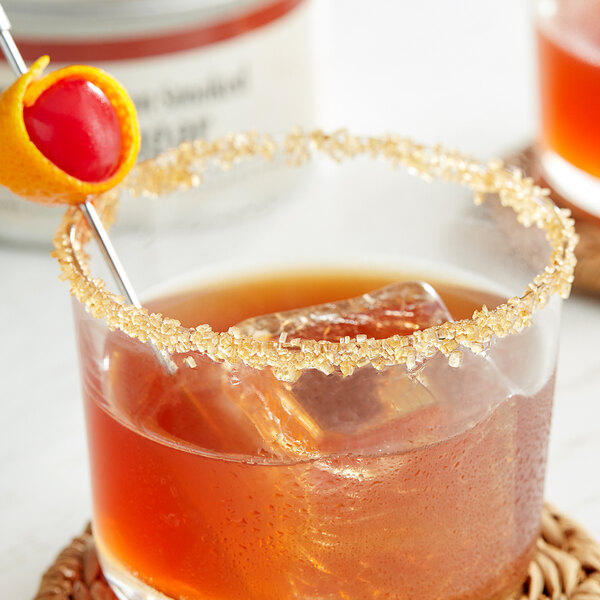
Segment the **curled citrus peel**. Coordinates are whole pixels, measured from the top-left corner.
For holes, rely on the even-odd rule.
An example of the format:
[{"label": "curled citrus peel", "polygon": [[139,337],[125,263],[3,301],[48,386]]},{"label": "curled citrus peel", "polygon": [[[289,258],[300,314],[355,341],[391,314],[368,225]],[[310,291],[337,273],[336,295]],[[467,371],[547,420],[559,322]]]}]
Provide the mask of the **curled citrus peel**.
[{"label": "curled citrus peel", "polygon": [[[100,194],[116,186],[126,175],[134,164],[139,150],[140,137],[135,108],[125,89],[107,74],[96,68],[88,66],[70,66],[40,77],[49,62],[48,56],[39,59],[0,96],[0,183],[26,199],[43,204],[80,204],[90,196]],[[69,174],[45,155],[30,138],[24,115],[48,89],[65,81],[82,81],[90,82],[105,95],[114,110],[120,132],[120,149],[113,168],[107,177],[98,181],[85,180]]]}]

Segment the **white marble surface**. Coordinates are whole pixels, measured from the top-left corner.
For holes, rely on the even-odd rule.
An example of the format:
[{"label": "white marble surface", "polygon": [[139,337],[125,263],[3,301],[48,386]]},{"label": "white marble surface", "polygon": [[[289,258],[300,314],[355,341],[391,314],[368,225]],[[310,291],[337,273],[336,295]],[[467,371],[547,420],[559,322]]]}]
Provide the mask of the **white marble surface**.
[{"label": "white marble surface", "polygon": [[[405,2],[383,1],[377,2],[317,0],[319,120],[326,129],[346,125],[359,132],[399,131],[426,142],[440,142],[466,150],[479,157],[493,156],[532,138],[536,129],[536,113],[532,27],[529,3],[518,0],[474,0]],[[0,597],[31,599],[42,571],[66,542],[83,527],[90,515],[87,462],[70,307],[66,286],[57,280],[57,267],[45,252],[0,246],[0,377]],[[596,349],[600,333],[600,299],[575,296],[564,307],[554,420],[546,490],[547,499],[582,522],[600,540],[600,401],[600,355]]]}]

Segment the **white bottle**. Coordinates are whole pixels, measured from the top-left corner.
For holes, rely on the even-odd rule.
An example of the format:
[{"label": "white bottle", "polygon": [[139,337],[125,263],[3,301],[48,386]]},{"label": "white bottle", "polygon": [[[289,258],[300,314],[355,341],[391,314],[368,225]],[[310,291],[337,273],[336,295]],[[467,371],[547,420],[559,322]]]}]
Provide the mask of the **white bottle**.
[{"label": "white bottle", "polygon": [[[50,70],[68,64],[92,64],[104,69],[125,85],[136,104],[142,135],[141,161],[186,140],[198,138],[212,138],[234,131],[285,132],[297,125],[307,127],[313,125],[314,101],[311,0],[159,0],[4,0],[3,5],[12,22],[13,34],[28,65],[44,53],[51,57]],[[48,245],[63,210],[27,203],[0,187],[0,238],[7,241]],[[245,186],[251,199],[254,179],[264,188],[265,169],[264,165],[258,169],[250,168],[241,180],[223,180],[222,186]],[[133,226],[145,217],[141,206],[132,204],[119,219]],[[15,78],[6,63],[0,63],[0,88],[8,86]],[[177,216],[185,223],[190,215],[182,214]]]}]

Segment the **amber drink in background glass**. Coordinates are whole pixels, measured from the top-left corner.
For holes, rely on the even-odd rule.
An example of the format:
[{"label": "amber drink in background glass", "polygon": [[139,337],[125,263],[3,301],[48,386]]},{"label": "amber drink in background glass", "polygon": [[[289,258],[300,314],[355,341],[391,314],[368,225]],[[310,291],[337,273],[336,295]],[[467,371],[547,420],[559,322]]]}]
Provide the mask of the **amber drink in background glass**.
[{"label": "amber drink in background glass", "polygon": [[600,104],[600,0],[538,0],[536,6],[541,118],[540,158],[545,178],[566,200],[592,217],[600,218],[600,113],[597,108]]},{"label": "amber drink in background glass", "polygon": [[[105,575],[122,598],[230,599],[363,599],[367,598],[497,600],[517,594],[531,560],[540,525],[547,444],[551,415],[560,303],[571,287],[574,238],[571,221],[530,181],[496,163],[481,164],[454,152],[427,148],[400,137],[371,138],[296,132],[279,138],[241,135],[188,145],[137,168],[120,195],[148,193],[167,215],[170,201],[179,194],[203,202],[202,182],[223,166],[234,170],[247,161],[281,161],[302,180],[285,203],[244,223],[225,224],[218,230],[177,229],[165,218],[157,220],[150,235],[119,237],[118,218],[112,233],[138,289],[145,290],[144,310],[131,307],[101,284],[101,266],[94,255],[88,260],[87,232],[74,210],[67,214],[56,237],[56,255],[73,290],[91,464],[94,533]],[[110,194],[98,202],[108,218],[114,214],[115,198]],[[168,369],[156,350],[167,352],[176,369]]]}]

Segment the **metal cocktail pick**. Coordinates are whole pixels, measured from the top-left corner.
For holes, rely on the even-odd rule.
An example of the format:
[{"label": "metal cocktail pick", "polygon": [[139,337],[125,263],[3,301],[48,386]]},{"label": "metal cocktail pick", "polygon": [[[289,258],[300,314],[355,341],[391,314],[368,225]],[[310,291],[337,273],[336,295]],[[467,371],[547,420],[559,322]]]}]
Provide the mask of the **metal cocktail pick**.
[{"label": "metal cocktail pick", "polygon": [[[120,291],[130,304],[141,309],[141,303],[121,263],[104,226],[91,200],[87,199],[84,203],[78,205],[91,230]],[[17,47],[11,34],[11,24],[1,4],[0,5],[0,45],[7,60],[15,75],[20,76],[27,72],[27,67]],[[159,360],[171,374],[176,370],[176,366],[166,352],[161,352],[152,344]]]}]

